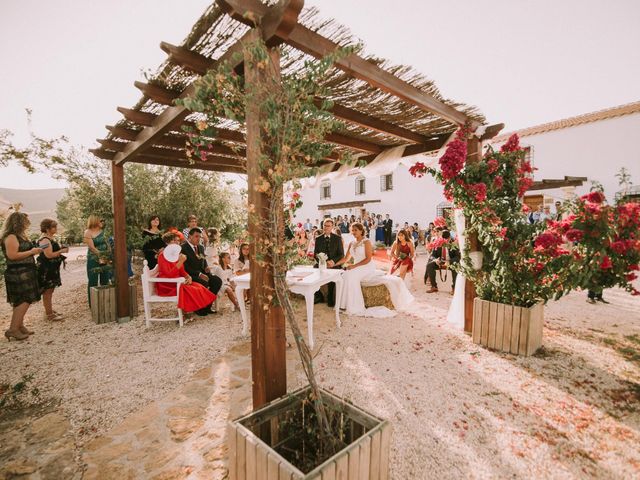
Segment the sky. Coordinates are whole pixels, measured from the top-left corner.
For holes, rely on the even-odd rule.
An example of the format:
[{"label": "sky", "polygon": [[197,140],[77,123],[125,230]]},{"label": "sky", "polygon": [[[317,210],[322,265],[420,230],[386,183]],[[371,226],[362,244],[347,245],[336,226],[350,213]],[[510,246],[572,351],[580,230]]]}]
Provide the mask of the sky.
[{"label": "sky", "polygon": [[[640,0],[395,0],[307,0],[305,4],[319,7],[322,17],[331,17],[348,26],[366,45],[366,51],[400,64],[408,64],[435,81],[444,97],[479,107],[490,123],[505,123],[508,131],[640,100]],[[33,109],[32,130],[44,137],[67,135],[74,144],[92,148],[98,146],[94,139],[106,136],[105,126],[121,119],[116,106],[133,106],[141,95],[133,85],[134,80],[143,80],[143,69],[154,70],[166,57],[159,47],[161,40],[179,45],[211,0],[170,1],[166,0],[47,0],[1,0],[0,11],[0,128],[15,132],[16,143],[23,144],[28,138],[25,108]],[[0,168],[0,188],[49,188],[65,186],[44,173],[32,175],[15,166]]]}]

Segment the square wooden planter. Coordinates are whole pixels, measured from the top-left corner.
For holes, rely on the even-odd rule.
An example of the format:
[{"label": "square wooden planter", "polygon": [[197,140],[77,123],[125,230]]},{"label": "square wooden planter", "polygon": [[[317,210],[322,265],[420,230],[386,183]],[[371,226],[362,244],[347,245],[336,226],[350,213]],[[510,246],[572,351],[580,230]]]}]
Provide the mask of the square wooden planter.
[{"label": "square wooden planter", "polygon": [[[96,323],[100,324],[110,322],[115,322],[117,317],[117,307],[115,286],[105,286],[91,287],[90,291],[92,319]],[[130,305],[130,317],[132,318],[138,315],[137,296],[137,290],[136,285],[129,285]]]},{"label": "square wooden planter", "polygon": [[533,354],[536,350],[542,346],[543,324],[543,304],[540,303],[528,308],[487,301],[475,297],[472,333],[473,342],[484,346],[490,349],[528,356]]},{"label": "square wooden planter", "polygon": [[280,454],[297,444],[299,439],[288,433],[287,425],[297,422],[303,425],[312,406],[303,402],[309,395],[310,387],[305,387],[272,402],[256,411],[228,423],[229,469],[231,480],[259,479],[296,480],[303,479],[384,480],[388,478],[391,426],[388,421],[379,419],[327,391],[322,390],[322,398],[326,408],[335,413],[338,424],[343,426],[345,447],[305,474]]}]

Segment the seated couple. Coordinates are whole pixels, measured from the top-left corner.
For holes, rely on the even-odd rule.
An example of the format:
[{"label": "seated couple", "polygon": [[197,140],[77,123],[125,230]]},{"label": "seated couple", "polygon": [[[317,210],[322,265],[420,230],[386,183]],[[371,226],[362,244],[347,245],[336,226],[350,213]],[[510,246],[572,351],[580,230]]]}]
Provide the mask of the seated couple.
[{"label": "seated couple", "polygon": [[[316,240],[314,255],[317,259],[318,254],[323,253],[327,255],[327,267],[332,268],[346,268],[343,277],[343,288],[341,294],[340,308],[345,310],[350,315],[376,317],[381,318],[392,316],[396,313],[384,307],[376,307],[366,308],[361,286],[362,282],[373,281],[386,286],[390,292],[391,300],[396,310],[401,310],[407,307],[414,299],[401,278],[393,275],[385,275],[375,269],[375,265],[372,259],[373,255],[373,247],[370,241],[366,238],[364,225],[357,223],[353,223],[350,228],[355,240],[348,245],[346,255],[344,255],[341,238],[333,233],[333,221],[326,218],[323,224],[323,233]],[[335,284],[331,282],[328,286],[328,297],[327,302],[329,306],[335,305]],[[346,264],[353,258],[353,264]]]},{"label": "seated couple", "polygon": [[[181,286],[178,308],[186,312],[196,312],[199,316],[204,316],[214,312],[211,307],[224,286],[221,278],[212,274],[204,256],[204,249],[200,242],[200,229],[194,228],[189,232],[188,240],[181,247],[179,235],[173,232],[166,233],[163,237],[166,246],[158,256],[158,278],[173,278],[184,277],[186,281]],[[176,285],[167,283],[158,283],[156,287],[158,296],[176,296]]]}]

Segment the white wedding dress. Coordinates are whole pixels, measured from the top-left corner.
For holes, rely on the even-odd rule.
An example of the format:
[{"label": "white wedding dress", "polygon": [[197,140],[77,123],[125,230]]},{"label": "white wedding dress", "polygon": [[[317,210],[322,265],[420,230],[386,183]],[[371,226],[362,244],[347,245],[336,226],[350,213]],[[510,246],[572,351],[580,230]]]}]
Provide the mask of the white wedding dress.
[{"label": "white wedding dress", "polygon": [[[376,270],[374,262],[372,259],[369,263],[346,271],[343,276],[343,287],[340,304],[340,308],[345,309],[348,315],[382,318],[393,317],[398,311],[405,310],[414,299],[401,277],[386,274],[380,270]],[[382,306],[366,308],[361,287],[361,282],[375,280],[375,283],[384,285],[388,288],[395,311]],[[366,258],[365,245],[369,240],[365,240],[358,243],[354,242],[348,245],[356,265]]]}]

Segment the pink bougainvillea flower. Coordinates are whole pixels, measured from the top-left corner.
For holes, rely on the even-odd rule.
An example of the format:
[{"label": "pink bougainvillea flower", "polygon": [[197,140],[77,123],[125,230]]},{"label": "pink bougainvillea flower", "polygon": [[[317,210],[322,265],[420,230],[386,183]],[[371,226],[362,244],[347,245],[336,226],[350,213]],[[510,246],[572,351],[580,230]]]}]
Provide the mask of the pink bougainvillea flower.
[{"label": "pink bougainvillea flower", "polygon": [[603,270],[605,270],[613,268],[613,264],[609,256],[605,255],[602,259],[601,263],[600,264],[600,268]]},{"label": "pink bougainvillea flower", "polygon": [[504,143],[500,149],[500,152],[504,153],[509,152],[513,152],[519,150],[520,150],[519,139],[518,134],[514,134],[509,137],[509,138],[505,144]]},{"label": "pink bougainvillea flower", "polygon": [[438,217],[434,219],[434,224],[436,227],[440,227],[442,228],[446,227],[446,220],[443,218],[445,217]]},{"label": "pink bougainvillea flower", "polygon": [[487,188],[485,183],[482,182],[471,185],[469,189],[476,201],[481,202],[486,200],[487,192]]},{"label": "pink bougainvillea flower", "polygon": [[426,171],[426,166],[421,162],[416,162],[414,165],[409,168],[409,173],[413,176],[419,178],[423,177]]},{"label": "pink bougainvillea flower", "polygon": [[584,233],[582,230],[577,229],[570,229],[565,234],[568,241],[573,242],[578,242],[583,239]]},{"label": "pink bougainvillea flower", "polygon": [[498,161],[494,158],[491,158],[486,161],[487,170],[487,174],[491,174],[498,170],[499,165]]},{"label": "pink bougainvillea flower", "polygon": [[602,203],[605,199],[605,198],[604,194],[600,191],[594,191],[581,197],[580,198],[585,201],[598,204]]},{"label": "pink bougainvillea flower", "polygon": [[534,180],[528,177],[524,177],[518,180],[518,196],[521,197],[527,192],[532,185]]},{"label": "pink bougainvillea flower", "polygon": [[493,181],[493,186],[498,190],[499,190],[503,187],[504,183],[503,177],[499,175],[495,177]]},{"label": "pink bougainvillea flower", "polygon": [[443,156],[440,158],[439,163],[443,179],[448,180],[455,178],[463,168],[465,163],[467,152],[466,133],[466,129],[459,129],[454,140],[449,143]]}]

